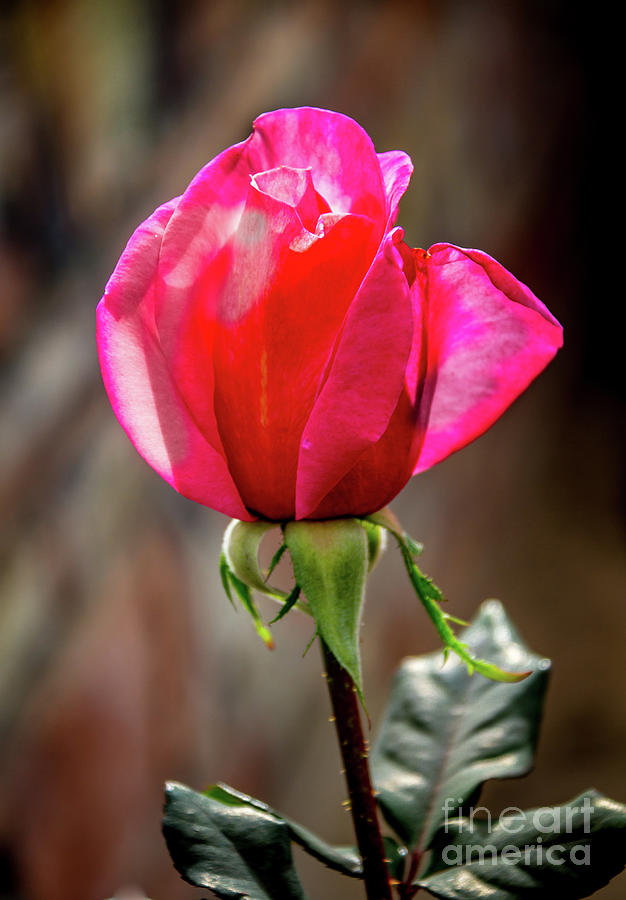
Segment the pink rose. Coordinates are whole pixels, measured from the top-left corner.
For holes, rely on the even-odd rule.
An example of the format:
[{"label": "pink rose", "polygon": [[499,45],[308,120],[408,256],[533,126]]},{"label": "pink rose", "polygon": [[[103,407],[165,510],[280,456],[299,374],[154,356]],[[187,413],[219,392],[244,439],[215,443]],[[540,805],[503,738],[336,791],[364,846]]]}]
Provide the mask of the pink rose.
[{"label": "pink rose", "polygon": [[173,487],[187,497],[239,519],[327,518],[372,513],[387,504],[414,474],[435,464],[484,432],[547,364],[562,343],[562,327],[533,293],[484,252],[437,243],[427,251],[409,249],[395,223],[398,203],[413,172],[410,158],[400,150],[377,154],[367,133],[349,117],[322,109],[283,109],[260,116],[249,139],[230,147],[205,166],[181,196],[159,207],[132,235],[98,305],[97,341],[104,382],[115,414],[140,454]]}]

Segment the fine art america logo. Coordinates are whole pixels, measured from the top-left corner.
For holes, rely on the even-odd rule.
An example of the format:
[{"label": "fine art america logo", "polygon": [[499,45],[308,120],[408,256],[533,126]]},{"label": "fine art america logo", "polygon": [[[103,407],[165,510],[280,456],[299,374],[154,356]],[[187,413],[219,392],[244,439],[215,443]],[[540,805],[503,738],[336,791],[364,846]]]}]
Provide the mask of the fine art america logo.
[{"label": "fine art america logo", "polygon": [[[458,817],[459,804],[452,799],[447,800],[443,807],[446,834],[450,834],[453,841],[442,848],[441,855],[443,862],[450,866],[476,863],[481,864],[519,864],[527,866],[560,866],[568,863],[578,866],[590,866],[590,843],[581,841],[582,836],[590,834],[594,808],[589,797],[584,797],[580,806],[542,807],[525,812],[517,807],[506,807],[493,822],[491,814],[485,807],[471,807],[468,816]],[[473,842],[472,837],[476,837],[479,842]]]}]

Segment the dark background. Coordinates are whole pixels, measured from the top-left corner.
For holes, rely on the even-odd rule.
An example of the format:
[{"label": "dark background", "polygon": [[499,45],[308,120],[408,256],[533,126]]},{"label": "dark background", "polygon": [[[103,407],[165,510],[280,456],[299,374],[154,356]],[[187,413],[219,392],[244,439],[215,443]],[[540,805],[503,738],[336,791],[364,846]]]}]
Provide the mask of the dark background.
[{"label": "dark background", "polygon": [[[132,229],[161,202],[182,191],[195,172],[221,149],[248,135],[253,117],[272,108],[307,104],[335,108],[358,119],[380,150],[406,149],[416,170],[399,215],[410,244],[425,247],[440,239],[487,250],[526,282],[564,324],[566,344],[554,363],[485,437],[411,483],[393,505],[408,531],[425,542],[424,567],[447,592],[455,612],[469,618],[484,597],[501,597],[531,647],[555,660],[536,770],[528,779],[487,786],[484,800],[493,807],[559,804],[591,786],[626,801],[625,590],[623,455],[619,443],[623,409],[618,388],[624,357],[618,315],[624,301],[615,240],[620,111],[613,71],[620,59],[609,8],[600,3],[577,11],[566,2],[253,2],[175,3],[138,0],[4,2],[0,23],[0,895],[5,900],[102,900],[127,885],[156,900],[194,900],[206,894],[183,884],[173,872],[159,833],[162,781],[172,777],[199,788],[220,778],[261,798],[339,843],[352,838],[316,647],[302,660],[311,625],[293,614],[276,627],[276,652],[265,651],[245,615],[232,612],[218,584],[217,561],[225,518],[177,496],[134,452],[111,413],[99,378],[94,338],[94,307]],[[371,580],[363,634],[366,691],[374,722],[378,721],[392,672],[402,656],[436,649],[437,637],[411,594],[396,553],[389,551]],[[310,900],[361,897],[361,888],[296,857]],[[607,900],[623,897],[624,877],[597,894]]]}]

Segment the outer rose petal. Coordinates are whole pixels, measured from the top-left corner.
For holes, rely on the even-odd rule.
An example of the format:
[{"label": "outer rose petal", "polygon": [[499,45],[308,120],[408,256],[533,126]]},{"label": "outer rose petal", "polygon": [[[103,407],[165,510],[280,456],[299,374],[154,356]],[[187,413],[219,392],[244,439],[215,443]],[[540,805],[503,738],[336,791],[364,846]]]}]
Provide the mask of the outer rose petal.
[{"label": "outer rose petal", "polygon": [[421,432],[419,428],[418,411],[404,388],[387,428],[379,440],[367,448],[358,458],[354,465],[308,515],[311,519],[323,519],[346,515],[366,515],[384,507],[398,494],[411,477]]},{"label": "outer rose petal", "polygon": [[387,230],[395,224],[400,200],[407,188],[414,168],[412,161],[408,155],[402,151],[389,151],[378,155],[387,201]]},{"label": "outer rose petal", "polygon": [[[375,254],[375,247],[383,236],[387,219],[387,204],[378,157],[369,136],[354,120],[338,113],[306,107],[269,112],[256,119],[251,137],[219,154],[196,175],[184,193],[166,230],[159,262],[155,306],[156,325],[169,370],[207,440],[220,452],[222,447],[213,408],[214,374],[212,365],[196,365],[197,361],[212,358],[216,309],[225,281],[232,280],[226,253],[215,259],[237,230],[246,203],[251,176],[280,167],[311,168],[314,187],[335,213],[367,216],[375,225],[373,244],[365,269]],[[344,250],[344,267],[356,272],[361,265],[362,247]],[[342,298],[336,302],[342,319],[344,311]]]},{"label": "outer rose petal", "polygon": [[198,173],[187,188],[166,228],[159,258],[154,301],[156,326],[168,369],[206,439],[220,453],[222,448],[214,413],[214,378],[212,358],[213,327],[217,272],[211,264],[237,226],[242,213],[250,181],[250,170],[246,152],[249,140],[229,148],[217,156]]},{"label": "outer rose petal", "polygon": [[[354,465],[361,455],[379,441],[388,426],[403,390],[405,370],[411,347],[413,328],[413,312],[401,256],[395,246],[403,237],[402,229],[396,229],[386,239],[364,280],[348,312],[328,374],[302,435],[296,494],[296,519],[310,516],[329,492]],[[334,515],[354,515],[358,511],[349,499],[344,508],[333,510]],[[378,507],[366,502],[369,512]]]},{"label": "outer rose petal", "polygon": [[[304,229],[295,208],[260,191],[252,183],[245,211],[237,230],[215,263],[221,274],[215,281],[216,300],[214,353],[215,381],[215,408],[221,437],[232,473],[247,507],[270,519],[289,519],[295,516],[296,472],[300,439],[342,321],[375,254],[377,245],[374,222],[358,215],[330,216],[329,230],[315,235]],[[328,221],[322,216],[320,230]]]},{"label": "outer rose petal", "polygon": [[[354,510],[355,514],[364,515],[384,507],[399,493],[411,476],[421,448],[428,418],[428,404],[423,402],[426,368],[426,311],[421,294],[413,290],[410,294],[413,316],[411,349],[404,372],[404,386],[386,430],[379,440],[360,455],[353,466],[331,490],[310,514],[309,518],[320,519],[346,514],[346,510]],[[414,282],[416,273],[413,253],[403,241],[394,245],[402,259],[404,273],[410,286]]]},{"label": "outer rose petal", "polygon": [[526,388],[548,363],[562,344],[562,327],[533,293],[486,253],[459,248],[448,244],[436,244],[428,252],[414,251],[418,273],[413,289],[422,292],[428,311],[428,365],[423,402],[431,404],[426,434],[414,473],[424,471],[482,434]]},{"label": "outer rose petal", "polygon": [[163,232],[178,202],[178,198],[162,206],[135,231],[120,259],[97,308],[97,343],[105,387],[115,414],[138,452],[173,487],[188,498],[212,507],[231,516],[248,520],[252,518],[243,505],[224,459],[204,438],[178,392],[167,369],[154,324],[154,281]]}]

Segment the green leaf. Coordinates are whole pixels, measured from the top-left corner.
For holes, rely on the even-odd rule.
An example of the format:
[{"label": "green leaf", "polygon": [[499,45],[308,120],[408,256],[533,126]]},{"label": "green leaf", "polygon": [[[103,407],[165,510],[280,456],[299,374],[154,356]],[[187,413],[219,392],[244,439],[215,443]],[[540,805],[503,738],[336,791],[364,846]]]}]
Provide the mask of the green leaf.
[{"label": "green leaf", "polygon": [[359,641],[359,631],[368,567],[368,545],[365,530],[357,519],[337,519],[326,521],[305,521],[289,522],[285,528],[285,538],[292,560],[296,582],[305,593],[320,635],[341,666],[348,672],[363,698]]},{"label": "green leaf", "polygon": [[224,784],[220,783],[208,789],[204,794],[222,803],[236,806],[249,805],[273,816],[287,826],[291,839],[298,844],[307,852],[330,868],[350,877],[361,878],[363,873],[361,859],[356,849],[351,847],[338,847],[329,844],[307,829],[280,814],[266,804]]},{"label": "green leaf", "polygon": [[526,667],[534,671],[526,680],[515,684],[507,684],[471,677],[461,662],[453,658],[443,669],[440,653],[407,659],[397,671],[380,734],[372,755],[372,773],[383,815],[409,848],[426,849],[447,815],[453,815],[490,778],[516,777],[527,773],[532,765],[550,663],[527,649],[518,636],[499,601],[491,600],[483,604],[477,617],[461,636],[472,651],[492,658],[500,665]]},{"label": "green leaf", "polygon": [[387,835],[383,835],[383,841],[385,852],[385,859],[387,864],[387,868],[391,879],[398,882],[402,882],[406,863],[409,855],[407,848],[397,842],[394,837]]},{"label": "green leaf", "polygon": [[331,845],[303,827],[289,820],[285,820],[290,832],[292,840],[300,846],[308,853],[329,868],[349,877],[358,878],[363,878],[363,869],[360,856],[356,848]]},{"label": "green leaf", "polygon": [[545,807],[523,812],[507,810],[493,823],[462,818],[449,821],[447,833],[443,830],[438,834],[427,870],[417,883],[434,896],[448,900],[520,900],[553,900],[558,897],[572,900],[587,897],[604,886],[626,866],[626,806],[611,800],[594,791],[589,791],[560,807]]},{"label": "green leaf", "polygon": [[186,881],[196,886],[210,889],[221,900],[278,900],[304,900],[305,895],[293,865],[288,825],[266,811],[244,803],[229,803],[196,792],[181,784],[169,783],[166,788],[166,798],[163,822],[163,832],[175,867]]}]

